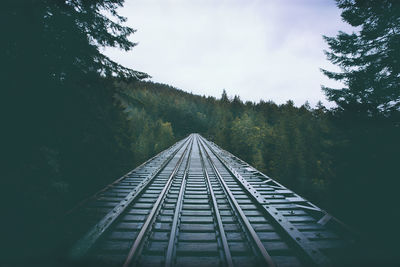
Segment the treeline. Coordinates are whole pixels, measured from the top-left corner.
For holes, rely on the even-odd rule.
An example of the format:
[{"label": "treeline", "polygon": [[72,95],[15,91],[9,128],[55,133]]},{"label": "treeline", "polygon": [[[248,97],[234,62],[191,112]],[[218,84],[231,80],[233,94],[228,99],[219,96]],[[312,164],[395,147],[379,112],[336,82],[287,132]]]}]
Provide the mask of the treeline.
[{"label": "treeline", "polygon": [[[220,99],[190,94],[167,85],[150,82],[139,81],[132,83],[116,83],[120,91],[116,95],[132,123],[136,126],[131,135],[133,149],[140,150],[145,147],[151,150],[147,144],[157,147],[159,142],[163,144],[168,144],[193,132],[197,132],[253,165],[299,193],[303,194],[318,202],[327,201],[327,197],[321,197],[328,193],[333,178],[331,149],[333,145],[332,135],[333,127],[326,110],[320,102],[314,110],[307,104],[296,108],[291,100],[280,106],[271,101],[267,102],[262,101],[258,103],[241,101],[239,96],[229,97],[224,90]],[[154,121],[162,126],[163,135],[158,135],[158,131],[154,133],[159,139],[153,139],[153,133],[147,133],[147,129],[154,127]]]}]

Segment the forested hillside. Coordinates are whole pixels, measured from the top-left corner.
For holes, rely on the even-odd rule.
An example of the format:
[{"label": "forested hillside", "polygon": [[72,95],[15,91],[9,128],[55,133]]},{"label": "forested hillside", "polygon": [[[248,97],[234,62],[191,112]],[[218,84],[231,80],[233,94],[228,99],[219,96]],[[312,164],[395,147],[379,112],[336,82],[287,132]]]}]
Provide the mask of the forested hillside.
[{"label": "forested hillside", "polygon": [[239,96],[229,97],[224,90],[220,99],[190,94],[167,85],[149,82],[140,82],[128,83],[118,82],[119,91],[116,95],[132,124],[131,131],[132,148],[138,159],[138,163],[144,160],[144,156],[154,153],[160,148],[193,132],[198,132],[286,185],[318,202],[327,201],[326,195],[333,177],[332,168],[332,158],[329,152],[333,144],[332,136],[333,132],[333,125],[328,119],[327,110],[320,104],[314,110],[307,104],[296,108],[291,100],[281,106],[271,102],[242,102]]}]

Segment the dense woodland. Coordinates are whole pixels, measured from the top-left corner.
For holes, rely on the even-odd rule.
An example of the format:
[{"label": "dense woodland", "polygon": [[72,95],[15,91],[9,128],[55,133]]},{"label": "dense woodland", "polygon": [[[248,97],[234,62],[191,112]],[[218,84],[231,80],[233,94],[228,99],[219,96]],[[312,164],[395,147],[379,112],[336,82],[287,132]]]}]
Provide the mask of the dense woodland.
[{"label": "dense woodland", "polygon": [[131,147],[139,163],[162,147],[170,144],[174,140],[180,139],[193,132],[199,133],[273,177],[302,193],[320,201],[327,200],[321,196],[327,193],[333,177],[332,168],[332,157],[329,152],[333,144],[332,136],[333,126],[329,121],[327,111],[321,103],[313,110],[307,103],[299,108],[294,106],[292,100],[282,105],[277,105],[271,101],[257,103],[249,102],[243,103],[239,96],[229,97],[224,89],[220,99],[190,94],[167,85],[149,82],[138,81],[133,83],[117,83],[118,92],[116,96],[132,124],[131,130]]},{"label": "dense woodland", "polygon": [[147,74],[125,68],[101,54],[100,48],[109,46],[129,50],[136,45],[127,38],[135,31],[123,25],[125,19],[116,13],[116,7],[122,6],[123,0],[68,1],[7,1],[0,17],[6,39],[0,44],[3,64],[1,108],[2,112],[2,151],[5,162],[2,174],[6,198],[10,204],[6,205],[3,229],[19,229],[4,234],[2,245],[7,248],[6,262],[26,260],[41,261],[57,244],[55,229],[65,212],[82,200],[173,143],[193,132],[197,132],[246,161],[265,173],[333,214],[385,249],[376,252],[376,259],[383,255],[389,263],[399,236],[397,199],[399,182],[400,120],[399,110],[400,100],[400,4],[396,1],[337,1],[344,20],[361,30],[352,34],[340,33],[335,37],[325,37],[330,49],[326,53],[329,60],[341,67],[342,73],[324,72],[328,77],[342,81],[347,87],[339,90],[323,88],[329,100],[336,102],[336,108],[328,110],[320,103],[315,107],[305,104],[297,108],[290,99],[286,104],[278,105],[271,101],[258,103],[246,102],[224,90],[220,98],[193,95],[167,85],[146,81]]}]

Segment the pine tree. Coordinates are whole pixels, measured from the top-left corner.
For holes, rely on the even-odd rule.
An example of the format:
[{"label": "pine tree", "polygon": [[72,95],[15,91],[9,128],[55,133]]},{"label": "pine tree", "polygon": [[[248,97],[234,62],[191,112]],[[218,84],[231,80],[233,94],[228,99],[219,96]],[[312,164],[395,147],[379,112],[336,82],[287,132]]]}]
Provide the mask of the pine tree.
[{"label": "pine tree", "polygon": [[330,78],[344,83],[345,87],[341,89],[322,87],[329,100],[334,101],[338,106],[338,110],[355,112],[364,115],[371,116],[382,113],[388,115],[400,109],[400,0],[336,0],[338,6],[342,11],[342,19],[358,30],[350,34],[340,31],[336,37],[323,36],[329,46],[329,51],[325,51],[328,59],[341,68],[341,72],[334,72],[326,70],[322,70],[324,74]]},{"label": "pine tree", "polygon": [[230,103],[230,101],[227,95],[227,93],[225,89],[223,89],[223,92],[221,96],[221,102],[227,104],[225,103]]},{"label": "pine tree", "polygon": [[[49,222],[62,214],[75,202],[109,182],[133,167],[131,153],[125,149],[130,139],[124,137],[127,126],[124,115],[114,102],[113,82],[111,78],[116,76],[126,79],[135,80],[146,76],[146,74],[125,68],[102,54],[101,49],[105,47],[113,47],[128,50],[136,45],[127,38],[135,31],[123,25],[125,19],[117,14],[117,8],[122,7],[123,0],[93,0],[89,1],[77,0],[27,0],[23,1],[5,0],[0,11],[0,21],[3,27],[0,49],[2,72],[0,80],[2,87],[0,101],[3,138],[1,138],[2,156],[8,160],[3,169],[3,176],[7,178],[7,191],[5,197],[13,204],[5,213],[19,210],[18,214],[8,215],[14,219],[5,223],[4,228],[11,229],[16,222],[27,222],[16,234],[12,231],[2,236],[7,249],[2,261],[28,261],[33,262],[33,258],[50,260],[57,255],[49,252],[60,242],[53,233],[56,224]],[[22,263],[9,265],[27,265]]]}]

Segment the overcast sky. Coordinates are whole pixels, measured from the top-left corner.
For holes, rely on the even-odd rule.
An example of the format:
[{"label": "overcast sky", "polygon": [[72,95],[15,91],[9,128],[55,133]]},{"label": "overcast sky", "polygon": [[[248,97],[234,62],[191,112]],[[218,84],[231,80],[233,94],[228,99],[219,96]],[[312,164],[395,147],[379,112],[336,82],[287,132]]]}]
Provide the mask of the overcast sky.
[{"label": "overcast sky", "polygon": [[324,68],[337,71],[337,68],[329,63],[322,51],[328,47],[322,39],[322,35],[334,36],[339,30],[350,31],[351,27],[341,21],[340,12],[333,0],[231,0],[227,1],[205,0],[126,0],[124,7],[119,10],[120,14],[128,18],[126,25],[138,30],[131,39],[139,44],[132,50],[128,52],[108,48],[104,53],[124,66],[151,74],[153,81],[165,83],[195,94],[220,97],[224,88],[229,96],[238,95],[243,99],[257,102],[261,99],[270,100],[280,104],[292,98],[297,106],[308,100],[314,106],[319,99],[330,107],[320,88],[320,84],[337,87],[340,85],[324,77],[319,69]]}]

